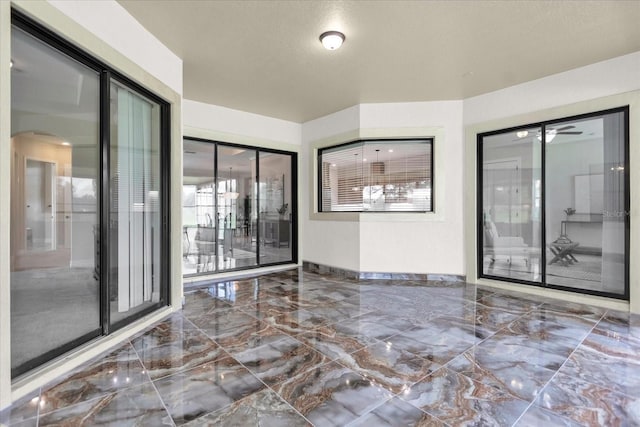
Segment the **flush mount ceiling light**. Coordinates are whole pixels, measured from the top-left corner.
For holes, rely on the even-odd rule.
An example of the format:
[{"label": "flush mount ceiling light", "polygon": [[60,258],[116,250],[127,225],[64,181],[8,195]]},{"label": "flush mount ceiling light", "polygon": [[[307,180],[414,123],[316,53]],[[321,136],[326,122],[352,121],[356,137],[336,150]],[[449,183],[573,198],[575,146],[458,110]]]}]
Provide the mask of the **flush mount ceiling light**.
[{"label": "flush mount ceiling light", "polygon": [[328,50],[335,50],[339,48],[345,40],[345,36],[343,33],[336,31],[328,31],[321,34],[319,38],[323,46]]}]

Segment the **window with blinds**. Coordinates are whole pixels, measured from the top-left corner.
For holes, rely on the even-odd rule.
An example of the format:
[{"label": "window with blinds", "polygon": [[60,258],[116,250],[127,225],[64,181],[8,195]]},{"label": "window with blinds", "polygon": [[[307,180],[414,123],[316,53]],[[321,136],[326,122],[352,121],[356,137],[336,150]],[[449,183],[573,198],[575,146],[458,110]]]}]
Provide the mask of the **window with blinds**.
[{"label": "window with blinds", "polygon": [[433,212],[433,138],[419,139],[363,140],[337,146],[320,149],[318,154],[319,212]]}]

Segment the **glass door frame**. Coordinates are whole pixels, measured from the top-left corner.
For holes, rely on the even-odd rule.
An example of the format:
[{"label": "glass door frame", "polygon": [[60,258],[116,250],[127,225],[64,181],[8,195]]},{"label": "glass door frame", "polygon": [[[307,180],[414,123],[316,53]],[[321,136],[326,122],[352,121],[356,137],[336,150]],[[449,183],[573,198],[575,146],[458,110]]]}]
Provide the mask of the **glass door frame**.
[{"label": "glass door frame", "polygon": [[[582,114],[520,125],[493,131],[478,133],[476,137],[476,257],[477,278],[488,279],[512,283],[604,297],[629,301],[630,296],[629,281],[630,247],[630,190],[629,155],[630,138],[629,115],[629,105],[620,107]],[[558,123],[562,123],[574,120],[582,120],[617,113],[623,113],[624,139],[624,168],[625,172],[624,183],[625,188],[624,201],[624,245],[625,249],[624,260],[624,293],[605,292],[550,284],[546,282],[546,249],[547,245],[546,228],[546,148],[546,128]],[[540,216],[541,220],[540,229],[541,252],[540,257],[541,273],[541,281],[537,282],[515,278],[485,274],[483,269],[484,255],[483,182],[483,138],[535,127],[539,127],[541,131],[541,197]]]},{"label": "glass door frame", "polygon": [[[298,263],[298,157],[298,153],[288,151],[213,140],[185,135],[182,140],[204,143],[214,144],[215,148],[215,159],[213,167],[214,173],[214,187],[217,192],[219,179],[218,168],[219,161],[218,146],[256,151],[256,175],[253,180],[258,185],[260,176],[260,152],[265,153],[285,155],[290,157],[291,161],[291,203],[292,207],[291,212],[291,260],[281,261],[269,263],[260,263],[260,229],[259,225],[260,219],[260,204],[259,197],[256,197],[256,211],[258,215],[256,222],[257,226],[256,237],[256,265],[239,267],[218,270],[218,245],[219,233],[215,233],[216,262],[214,271],[184,274],[183,278],[195,278],[212,274],[251,270],[258,268]],[[218,213],[218,198],[214,195],[214,210]]]},{"label": "glass door frame", "polygon": [[160,188],[159,203],[161,228],[159,247],[161,260],[170,259],[170,174],[161,172],[170,170],[170,160],[171,114],[169,102],[117,71],[112,67],[20,12],[11,8],[11,26],[23,31],[58,52],[97,72],[99,76],[99,119],[98,148],[99,152],[97,182],[100,193],[97,201],[99,238],[96,248],[99,252],[98,273],[100,324],[95,330],[33,358],[21,365],[11,369],[11,378],[15,379],[94,339],[108,335],[171,303],[169,290],[171,269],[169,263],[163,263],[160,269],[160,301],[113,324],[110,324],[109,289],[112,285],[109,280],[109,261],[108,256],[111,244],[109,236],[110,166],[110,95],[111,79],[157,103],[160,107],[160,178]]}]

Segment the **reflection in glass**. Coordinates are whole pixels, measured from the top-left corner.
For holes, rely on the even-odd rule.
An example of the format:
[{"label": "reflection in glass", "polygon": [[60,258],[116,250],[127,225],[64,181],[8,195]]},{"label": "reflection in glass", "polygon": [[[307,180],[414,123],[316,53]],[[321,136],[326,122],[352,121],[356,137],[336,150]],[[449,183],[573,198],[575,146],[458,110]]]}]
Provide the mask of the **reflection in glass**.
[{"label": "reflection in glass", "polygon": [[11,200],[11,363],[13,377],[57,356],[75,340],[85,341],[100,333],[99,291],[97,250],[99,145],[99,77],[96,72],[72,60],[13,26],[12,31],[12,56],[14,64],[11,69],[12,167]]},{"label": "reflection in glass", "polygon": [[482,137],[482,233],[481,238],[483,251],[482,266],[483,275],[503,277],[537,282],[541,281],[540,255],[541,251],[541,158],[539,134],[540,128],[522,129]]},{"label": "reflection in glass", "polygon": [[210,143],[184,140],[183,173],[183,237],[183,274],[190,274],[216,271],[215,232],[215,178],[214,174],[215,154],[215,145]]},{"label": "reflection in glass", "polygon": [[258,265],[257,254],[257,230],[254,225],[257,218],[257,208],[255,200],[256,150],[218,145],[217,205],[216,222],[218,242],[218,269],[227,270]]},{"label": "reflection in glass", "polygon": [[554,285],[623,295],[625,288],[625,224],[626,220],[625,195],[625,140],[624,117],[622,111],[583,119],[555,123],[546,128],[547,135],[552,135],[545,144],[546,168],[546,218],[547,264],[546,283]]},{"label": "reflection in glass", "polygon": [[111,87],[111,186],[109,231],[110,235],[110,307],[112,324],[153,305],[160,301],[160,242],[160,105],[113,81]]},{"label": "reflection in glass", "polygon": [[292,260],[292,217],[290,208],[292,204],[291,181],[291,155],[260,152],[259,179],[260,233],[260,246],[261,263],[272,263]]}]

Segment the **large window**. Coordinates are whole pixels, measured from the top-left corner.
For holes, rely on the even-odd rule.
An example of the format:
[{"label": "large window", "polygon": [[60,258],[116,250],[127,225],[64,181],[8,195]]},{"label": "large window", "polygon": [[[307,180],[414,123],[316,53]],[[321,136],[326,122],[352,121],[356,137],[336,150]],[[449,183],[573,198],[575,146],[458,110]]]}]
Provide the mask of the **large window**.
[{"label": "large window", "polygon": [[628,148],[628,107],[611,110],[479,135],[480,189],[479,206],[479,239],[482,255],[478,265],[481,276],[621,298],[628,297],[628,250],[629,200],[627,152]]},{"label": "large window", "polygon": [[318,212],[433,212],[433,139],[395,139],[393,140],[366,140],[320,149],[318,153],[318,175],[319,195]]},{"label": "large window", "polygon": [[183,182],[183,271],[186,276],[250,268],[260,266],[296,262],[296,154],[203,140],[184,139]]},{"label": "large window", "polygon": [[167,212],[167,157],[162,155],[162,147],[168,147],[168,132],[162,125],[168,121],[168,105],[139,86],[18,14],[14,14],[12,30],[11,105],[11,151],[12,155],[11,212],[11,376],[18,376],[94,338],[106,334],[167,303],[167,279],[166,269],[168,230],[160,218]]}]

